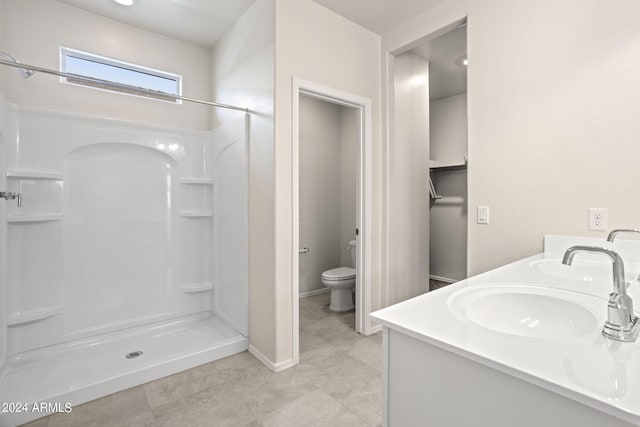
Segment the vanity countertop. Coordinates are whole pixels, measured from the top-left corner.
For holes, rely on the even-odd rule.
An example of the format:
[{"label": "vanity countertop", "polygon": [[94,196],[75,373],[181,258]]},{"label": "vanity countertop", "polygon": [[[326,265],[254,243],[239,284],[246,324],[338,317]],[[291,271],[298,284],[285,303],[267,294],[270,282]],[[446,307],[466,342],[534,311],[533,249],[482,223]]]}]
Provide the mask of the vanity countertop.
[{"label": "vanity countertop", "polygon": [[[372,313],[371,317],[384,326],[552,391],[634,424],[640,425],[640,340],[629,343],[607,339],[600,334],[607,315],[608,294],[612,291],[611,261],[607,257],[588,254],[575,259],[584,261],[581,265],[589,267],[589,263],[605,275],[578,277],[570,267],[561,264],[562,255],[567,248],[577,244],[606,247],[618,252],[624,260],[627,279],[630,284],[627,292],[634,299],[636,315],[640,306],[640,283],[636,279],[640,271],[640,241],[617,241],[612,244],[600,239],[545,236],[545,252],[467,279]],[[459,301],[474,292],[486,292],[508,286],[513,289],[533,290],[550,288],[589,311],[592,320],[588,327],[575,334],[552,336],[530,336],[500,332],[472,321],[469,314],[459,307]],[[559,309],[550,304],[549,310]]]}]

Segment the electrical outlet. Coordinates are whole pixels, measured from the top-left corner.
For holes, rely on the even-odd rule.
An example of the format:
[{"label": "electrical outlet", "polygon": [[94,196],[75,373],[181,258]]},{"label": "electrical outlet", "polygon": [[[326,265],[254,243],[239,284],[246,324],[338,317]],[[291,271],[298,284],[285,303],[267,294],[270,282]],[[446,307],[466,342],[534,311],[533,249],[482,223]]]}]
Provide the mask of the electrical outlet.
[{"label": "electrical outlet", "polygon": [[588,230],[594,230],[598,231],[607,230],[607,208],[589,208],[589,217]]}]

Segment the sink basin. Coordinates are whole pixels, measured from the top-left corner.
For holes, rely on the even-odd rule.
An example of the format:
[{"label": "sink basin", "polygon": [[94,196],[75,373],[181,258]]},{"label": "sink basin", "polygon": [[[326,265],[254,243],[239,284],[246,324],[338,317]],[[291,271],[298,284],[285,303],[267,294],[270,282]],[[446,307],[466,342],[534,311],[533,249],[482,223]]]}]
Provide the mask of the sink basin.
[{"label": "sink basin", "polygon": [[[531,262],[531,266],[545,274],[565,279],[589,282],[612,283],[612,267],[610,262],[584,261],[586,260],[574,261],[573,265],[569,266],[563,265],[560,259],[544,259]],[[625,274],[625,280],[629,282],[636,279],[630,274]]]},{"label": "sink basin", "polygon": [[469,322],[500,333],[533,338],[568,338],[577,337],[593,332],[599,333],[600,325],[595,313],[606,310],[606,301],[581,293],[540,286],[509,284],[497,284],[470,287],[457,291],[448,298],[449,309],[458,316]]}]

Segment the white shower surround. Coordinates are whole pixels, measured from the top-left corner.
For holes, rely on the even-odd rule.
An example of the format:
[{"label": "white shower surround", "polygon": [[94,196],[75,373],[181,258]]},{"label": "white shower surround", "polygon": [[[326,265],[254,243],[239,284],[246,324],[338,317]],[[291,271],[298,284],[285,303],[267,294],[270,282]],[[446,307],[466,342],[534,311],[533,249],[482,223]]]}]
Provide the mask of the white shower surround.
[{"label": "white shower surround", "polygon": [[[6,190],[23,192],[22,208],[8,201],[1,209],[6,240],[6,278],[1,281],[1,338],[0,402],[52,402],[76,404],[248,349],[247,150],[247,118],[243,116],[212,131],[189,131],[11,105],[3,106],[2,137],[2,175]],[[0,414],[0,426],[11,425],[47,415],[40,412]],[[127,352],[143,351],[142,357],[125,359]]]}]

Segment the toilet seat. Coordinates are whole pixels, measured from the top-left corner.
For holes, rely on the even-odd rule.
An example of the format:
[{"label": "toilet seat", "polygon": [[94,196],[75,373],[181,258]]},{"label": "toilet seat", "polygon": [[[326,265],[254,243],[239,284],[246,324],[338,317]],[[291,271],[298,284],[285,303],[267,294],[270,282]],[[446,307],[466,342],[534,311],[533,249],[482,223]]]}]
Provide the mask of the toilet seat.
[{"label": "toilet seat", "polygon": [[345,267],[341,267],[333,269],[323,272],[321,276],[323,280],[328,281],[339,281],[351,279],[355,278],[356,272],[355,268]]}]

